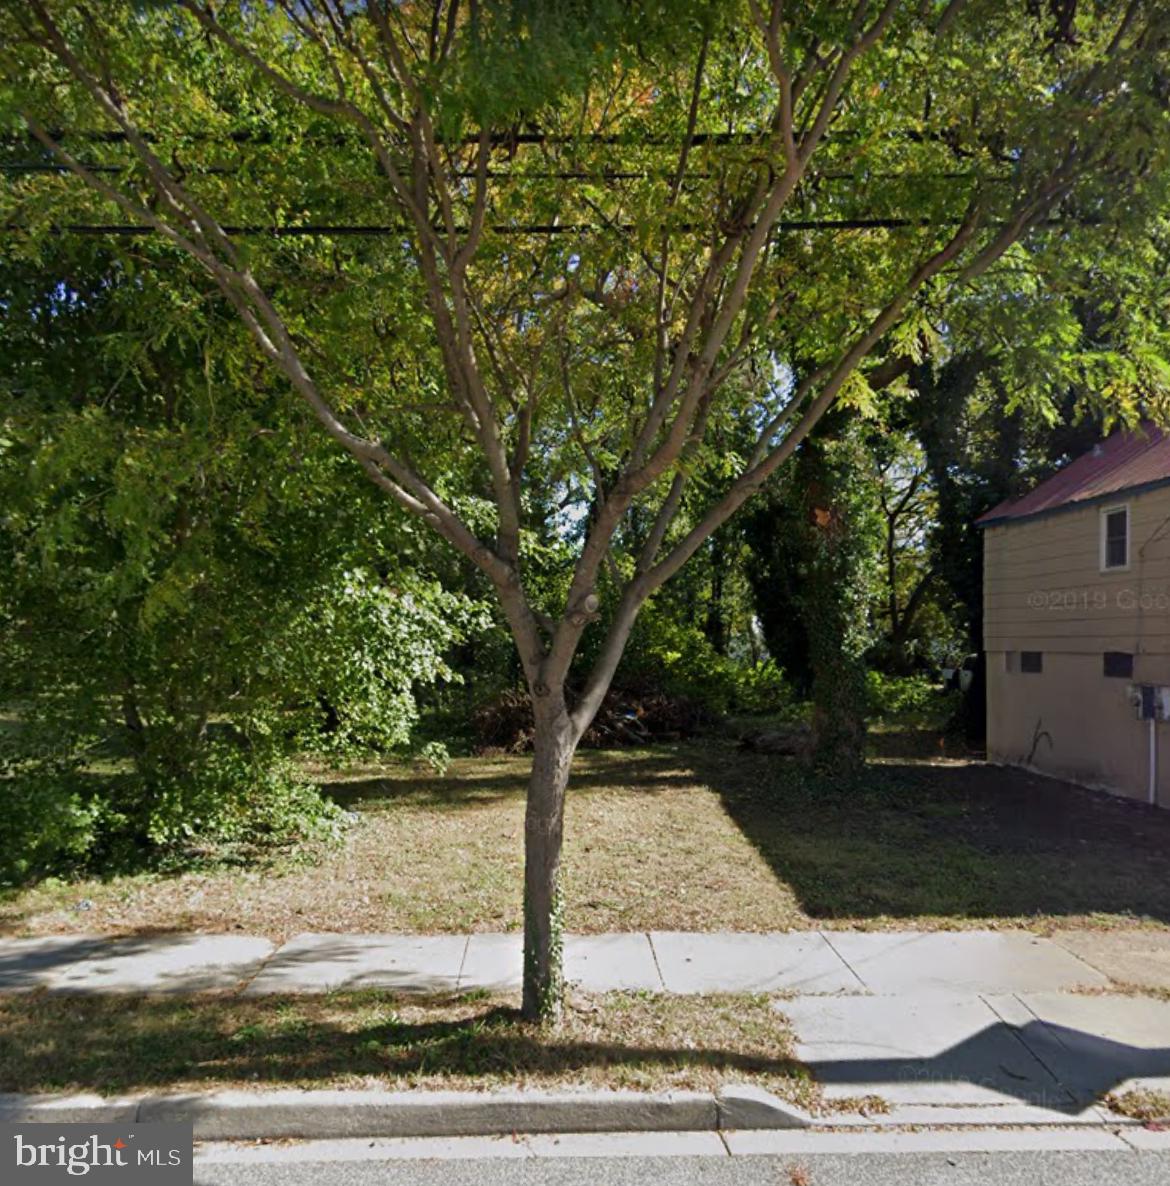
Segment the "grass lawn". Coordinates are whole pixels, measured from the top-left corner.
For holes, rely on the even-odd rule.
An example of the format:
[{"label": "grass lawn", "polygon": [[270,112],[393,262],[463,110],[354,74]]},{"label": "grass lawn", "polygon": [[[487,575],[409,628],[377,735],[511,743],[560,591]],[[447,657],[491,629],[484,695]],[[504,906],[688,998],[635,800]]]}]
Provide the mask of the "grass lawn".
[{"label": "grass lawn", "polygon": [[207,1090],[217,1087],[321,1087],[382,1089],[600,1086],[641,1090],[712,1089],[725,1082],[752,1082],[807,1107],[817,1107],[818,1089],[792,1054],[792,1032],[765,996],[674,997],[616,993],[572,999],[561,1024],[552,1029],[524,1024],[509,1002],[484,996],[421,1000],[370,992],[250,1000],[211,994],[194,997],[68,998],[39,994],[0,998],[0,1092],[75,1091]]},{"label": "grass lawn", "polygon": [[[568,929],[578,932],[646,930],[777,930],[828,927],[1028,927],[1165,925],[1170,922],[1170,814],[1025,774],[971,762],[885,757],[872,764],[863,785],[834,793],[810,785],[792,761],[740,750],[730,741],[712,740],[646,751],[582,752],[568,796],[565,857]],[[0,933],[245,931],[282,939],[302,931],[499,931],[519,928],[525,757],[458,759],[443,778],[403,763],[323,777],[358,820],[341,843],[314,862],[281,860],[267,866],[44,884],[0,898]]]}]

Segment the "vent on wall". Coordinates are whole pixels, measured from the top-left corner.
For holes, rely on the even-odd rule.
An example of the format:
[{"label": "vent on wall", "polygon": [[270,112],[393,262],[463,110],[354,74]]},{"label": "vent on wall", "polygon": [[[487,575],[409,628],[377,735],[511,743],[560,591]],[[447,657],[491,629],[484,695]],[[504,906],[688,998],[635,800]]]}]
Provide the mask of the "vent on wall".
[{"label": "vent on wall", "polygon": [[1019,670],[1023,673],[1035,674],[1042,673],[1043,667],[1043,653],[1038,651],[1020,651],[1019,656]]},{"label": "vent on wall", "polygon": [[1130,679],[1133,677],[1134,657],[1132,653],[1106,651],[1103,657],[1103,673],[1105,677]]}]

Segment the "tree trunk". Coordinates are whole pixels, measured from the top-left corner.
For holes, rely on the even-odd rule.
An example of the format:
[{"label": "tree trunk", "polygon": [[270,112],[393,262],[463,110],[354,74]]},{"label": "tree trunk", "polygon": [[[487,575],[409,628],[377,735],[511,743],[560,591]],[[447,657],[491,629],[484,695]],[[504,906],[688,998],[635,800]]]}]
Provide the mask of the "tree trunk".
[{"label": "tree trunk", "polygon": [[563,991],[563,901],[560,877],[560,863],[563,835],[564,797],[577,740],[560,690],[533,697],[535,724],[533,761],[527,798],[525,825],[524,935],[523,1015],[528,1020],[551,1020],[559,1016]]},{"label": "tree trunk", "polygon": [[728,549],[725,544],[722,533],[716,532],[712,538],[711,557],[711,588],[706,621],[706,634],[717,654],[726,657],[728,653],[729,633],[724,593],[726,574],[729,564]]}]

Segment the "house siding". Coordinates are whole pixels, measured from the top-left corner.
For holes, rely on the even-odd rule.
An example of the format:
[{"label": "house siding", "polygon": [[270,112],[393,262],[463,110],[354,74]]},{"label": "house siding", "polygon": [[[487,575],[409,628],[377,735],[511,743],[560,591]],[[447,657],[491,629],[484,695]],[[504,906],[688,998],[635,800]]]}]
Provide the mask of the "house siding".
[{"label": "house siding", "polygon": [[[1020,765],[1145,801],[1149,792],[1148,723],[1137,719],[1126,692],[1130,683],[1170,684],[1170,486],[1121,494],[1088,506],[1071,507],[1021,520],[988,525],[984,531],[984,622],[988,695],[988,753],[990,760]],[[1129,504],[1129,565],[1124,571],[1100,571],[1100,519],[1103,506]],[[1156,789],[1159,803],[1170,807],[1170,723],[1155,725],[1159,751]],[[1134,654],[1133,679],[1105,677],[1102,667],[1106,650]],[[1043,671],[1037,675],[1008,670],[1007,654],[1022,651],[1043,652]]]}]

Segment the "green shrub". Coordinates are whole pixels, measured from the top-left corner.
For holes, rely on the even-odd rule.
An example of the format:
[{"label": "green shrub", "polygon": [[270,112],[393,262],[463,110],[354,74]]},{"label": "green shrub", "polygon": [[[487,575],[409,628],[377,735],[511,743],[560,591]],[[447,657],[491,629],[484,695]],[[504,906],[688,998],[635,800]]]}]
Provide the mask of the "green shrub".
[{"label": "green shrub", "polygon": [[51,871],[65,871],[81,866],[96,842],[101,803],[86,800],[59,771],[55,778],[52,772],[43,769],[34,781],[0,777],[0,817],[4,822],[4,841],[0,848],[0,885],[15,885]]},{"label": "green shrub", "polygon": [[[151,557],[126,559],[150,532],[137,521],[113,531],[109,506],[85,499],[63,479],[33,499],[25,481],[35,455],[0,458],[0,504],[15,508],[0,520],[0,706],[19,704],[19,724],[4,729],[0,795],[15,804],[5,824],[0,876],[9,881],[82,868],[111,871],[213,850],[281,846],[329,832],[337,817],[315,790],[293,774],[290,762],[304,751],[340,760],[413,747],[417,688],[456,679],[443,653],[482,617],[468,597],[449,592],[429,576],[364,554],[384,537],[352,546],[342,530],[327,537],[318,523],[331,517],[309,494],[288,506],[266,503],[275,548],[258,539],[220,502],[205,508],[211,526],[200,533],[164,532]],[[130,449],[119,437],[114,455],[124,460]],[[144,518],[155,512],[153,504],[136,503]]]},{"label": "green shrub", "polygon": [[203,745],[187,764],[170,773],[155,770],[148,781],[142,770],[127,763],[102,762],[103,769],[85,769],[76,753],[56,756],[37,750],[31,740],[39,731],[33,725],[16,746],[8,739],[0,751],[0,815],[5,825],[5,842],[0,848],[0,885],[17,885],[47,874],[69,874],[87,871],[115,872],[149,865],[169,867],[198,858],[250,855],[305,843],[333,840],[340,834],[344,813],[277,753],[254,751],[237,740],[221,739]]},{"label": "green shrub", "polygon": [[796,703],[792,687],[785,678],[784,674],[771,658],[752,664],[738,664],[733,667],[734,690],[733,695],[735,711],[751,714],[786,713],[793,711]]},{"label": "green shrub", "polygon": [[149,813],[145,821],[148,838],[159,852],[181,854],[185,849],[210,850],[225,848],[267,849],[285,847],[304,841],[334,838],[338,834],[343,814],[336,805],[322,797],[314,785],[296,774],[290,763],[278,755],[258,755],[229,742],[207,745],[198,762],[167,783],[157,783],[152,790]]},{"label": "green shrub", "polygon": [[792,691],[781,670],[769,659],[754,664],[718,654],[702,629],[672,616],[651,602],[638,619],[615,680],[615,686],[650,687],[670,697],[686,698],[717,714],[733,712],[758,713],[784,711],[793,704]]},{"label": "green shrub", "polygon": [[925,675],[891,676],[872,669],[866,673],[866,689],[870,712],[878,716],[894,716],[926,710],[938,702],[940,694],[936,685]]}]

